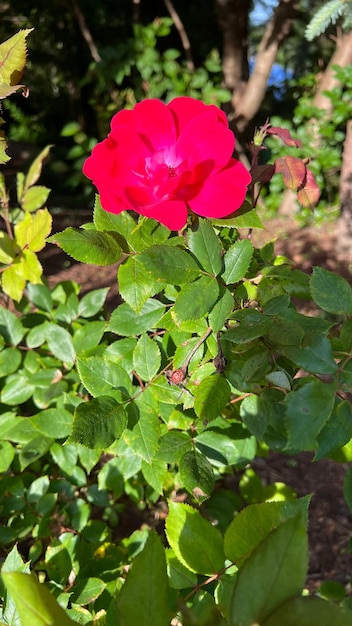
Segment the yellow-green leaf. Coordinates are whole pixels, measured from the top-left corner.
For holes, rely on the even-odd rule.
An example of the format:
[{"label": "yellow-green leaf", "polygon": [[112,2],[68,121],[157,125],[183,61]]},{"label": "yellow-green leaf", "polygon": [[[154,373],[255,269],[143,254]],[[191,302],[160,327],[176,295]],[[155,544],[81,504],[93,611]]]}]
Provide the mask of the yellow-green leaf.
[{"label": "yellow-green leaf", "polygon": [[4,133],[3,131],[0,131],[0,163],[1,165],[7,163],[10,159],[10,157],[6,154],[7,144]]},{"label": "yellow-green leaf", "polygon": [[52,146],[53,145],[47,145],[40,153],[35,159],[32,163],[28,171],[25,181],[25,188],[26,190],[34,185],[38,180],[41,174],[43,162],[48,155]]},{"label": "yellow-green leaf", "polygon": [[26,213],[23,220],[15,226],[15,240],[22,249],[27,248],[34,252],[37,252],[45,246],[46,237],[50,234],[52,223],[52,217],[46,208],[38,211],[33,215],[29,213]]},{"label": "yellow-green leaf", "polygon": [[22,624],[26,624],[26,626],[75,626],[77,622],[73,622],[49,591],[44,585],[39,583],[35,574],[27,574],[16,572],[3,572],[2,575],[7,588],[14,600]]},{"label": "yellow-green leaf", "polygon": [[0,262],[6,265],[11,263],[20,250],[16,244],[16,242],[7,235],[4,231],[0,231]]},{"label": "yellow-green leaf", "polygon": [[26,36],[34,29],[22,29],[13,36],[1,44],[0,45],[0,81],[9,85],[17,85],[21,78],[26,62],[27,49],[26,42]]},{"label": "yellow-green leaf", "polygon": [[25,278],[18,273],[18,268],[13,264],[6,269],[2,274],[1,285],[4,293],[17,302],[21,300],[26,283]]},{"label": "yellow-green leaf", "polygon": [[46,186],[36,185],[25,189],[20,202],[21,206],[24,211],[33,212],[35,211],[44,205],[49,195],[50,191]]}]

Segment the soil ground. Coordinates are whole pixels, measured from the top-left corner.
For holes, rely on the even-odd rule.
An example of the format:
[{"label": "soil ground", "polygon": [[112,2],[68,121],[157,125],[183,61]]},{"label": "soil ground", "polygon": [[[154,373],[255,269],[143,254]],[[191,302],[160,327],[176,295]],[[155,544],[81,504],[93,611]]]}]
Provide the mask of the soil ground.
[{"label": "soil ground", "polygon": [[[299,496],[313,494],[310,510],[309,535],[310,547],[310,565],[307,586],[311,591],[317,588],[322,581],[333,580],[340,581],[349,587],[352,574],[352,558],[349,548],[350,539],[352,534],[352,515],[345,502],[343,495],[343,480],[349,464],[340,464],[327,460],[312,462],[312,454],[303,453],[293,457],[273,453],[266,459],[257,459],[254,464],[254,469],[261,477],[264,483],[283,482],[290,486]],[[300,228],[291,219],[283,217],[267,222],[265,231],[254,233],[253,240],[255,245],[263,244],[267,240],[277,239],[275,246],[276,254],[282,254],[293,260],[298,268],[310,273],[312,266],[320,266],[340,274],[352,283],[351,258],[338,258],[336,252],[334,226],[330,224],[319,227]],[[75,263],[53,246],[48,246],[41,258],[49,283],[53,285],[62,280],[73,280],[80,284],[82,294],[92,289],[109,286],[108,307],[112,309],[120,302],[116,281],[117,265],[103,268]]]}]

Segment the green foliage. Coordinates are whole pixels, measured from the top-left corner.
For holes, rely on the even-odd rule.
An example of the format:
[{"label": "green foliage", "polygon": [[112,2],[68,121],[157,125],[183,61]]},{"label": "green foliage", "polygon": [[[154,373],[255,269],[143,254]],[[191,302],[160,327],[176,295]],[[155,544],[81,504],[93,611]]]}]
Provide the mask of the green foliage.
[{"label": "green foliage", "polygon": [[[298,157],[308,156],[311,160],[309,166],[313,173],[321,192],[321,198],[316,208],[300,209],[298,214],[302,222],[318,222],[335,215],[338,204],[339,182],[343,145],[346,131],[346,123],[351,117],[352,70],[350,66],[343,68],[334,65],[335,73],[340,85],[325,93],[326,97],[330,99],[332,104],[331,115],[327,116],[325,112],[313,105],[313,99],[316,86],[316,75],[308,75],[293,87],[294,94],[298,102],[295,108],[292,121],[272,117],[270,121],[273,126],[284,126],[301,142],[302,147],[290,147],[279,142],[276,137],[268,137],[265,143],[270,155],[270,160],[288,155]],[[270,211],[276,211],[281,201],[281,195],[284,189],[284,183],[281,178],[274,176],[270,182],[268,192],[265,198],[265,206]],[[319,136],[319,150],[311,147]],[[315,119],[314,136],[312,134],[312,119]]]},{"label": "green foliage", "polygon": [[[123,238],[125,263],[119,264],[119,274],[132,258],[142,271],[133,274],[135,295],[106,317],[102,308],[108,290],[97,290],[79,299],[79,285],[64,282],[51,290],[45,285],[30,285],[20,303],[21,319],[3,308],[0,324],[2,338],[0,359],[2,417],[0,427],[2,445],[1,522],[0,540],[9,548],[17,541],[29,541],[31,568],[39,574],[44,571],[52,600],[46,601],[47,588],[22,572],[22,559],[3,578],[7,590],[2,611],[5,624],[12,610],[22,619],[24,602],[29,613],[41,601],[47,607],[33,616],[33,626],[48,622],[58,626],[64,620],[94,620],[167,624],[176,614],[183,624],[199,611],[225,624],[276,623],[285,605],[301,612],[300,597],[307,573],[307,500],[299,501],[289,491],[265,490],[253,472],[243,473],[239,500],[232,500],[225,518],[216,504],[217,490],[230,497],[222,478],[231,471],[240,472],[256,453],[255,439],[276,451],[311,450],[320,459],[347,445],[352,435],[352,412],[338,394],[351,388],[349,368],[352,345],[345,341],[352,312],[352,289],[345,280],[317,267],[308,282],[304,274],[277,260],[268,249],[256,250],[247,240],[234,241],[235,231],[228,226],[219,229],[203,218],[185,232],[185,240],[141,217],[129,246],[128,219],[108,219],[107,224],[96,203],[95,223],[101,230],[91,227],[81,233],[109,233],[114,240]],[[154,532],[138,531],[113,540],[121,515],[165,502],[168,506],[166,529],[168,548]],[[307,297],[331,317],[306,317],[295,310],[291,297]],[[335,605],[335,622],[343,626],[349,613]],[[81,245],[72,230],[71,253],[81,256]],[[309,615],[320,615],[320,605],[306,604]],[[189,502],[175,502],[172,494],[178,492]],[[76,573],[68,595],[66,589],[72,571]],[[98,262],[101,256],[92,249],[91,262]],[[203,580],[213,580],[212,586],[203,591]],[[253,602],[253,580],[260,591]],[[210,524],[207,509],[220,526]],[[173,257],[177,280],[172,281]],[[243,502],[254,502],[241,512]],[[302,367],[307,376],[296,378]],[[346,478],[346,498],[351,499]],[[151,289],[146,293],[146,275]]]},{"label": "green foliage", "polygon": [[[348,625],[352,619],[344,588],[325,583],[319,597],[305,595],[308,560],[307,526],[309,498],[300,499],[284,484],[264,485],[249,464],[264,449],[293,454],[308,450],[318,459],[347,452],[352,438],[352,409],[344,397],[352,392],[352,289],[345,279],[317,266],[309,277],[273,252],[272,244],[256,250],[248,239],[241,239],[237,229],[262,225],[249,211],[223,221],[199,219],[176,235],[154,221],[124,213],[117,216],[104,213],[97,198],[94,209],[94,222],[79,229],[70,228],[50,238],[77,260],[106,265],[118,262],[118,277],[124,302],[108,314],[105,307],[108,289],[97,289],[80,297],[80,286],[67,280],[50,289],[38,269],[37,252],[44,246],[50,227],[47,210],[40,208],[48,190],[36,184],[49,148],[43,150],[26,173],[17,175],[18,208],[10,208],[4,184],[2,188],[4,231],[1,237],[2,289],[13,302],[0,310],[0,543],[1,547],[0,622],[7,626],[123,625],[214,624],[233,626],[296,624]],[[316,316],[306,316],[296,309],[299,299],[309,300],[316,310]],[[351,506],[351,472],[347,473],[344,486],[346,501]],[[227,485],[235,476],[239,485],[236,492]]]},{"label": "green foliage", "polygon": [[306,33],[305,34],[308,41],[312,41],[316,37],[325,32],[330,24],[335,24],[338,19],[342,16],[344,17],[343,28],[350,28],[351,15],[352,11],[352,3],[347,0],[331,0],[328,2],[323,4],[311,20],[306,29]]}]

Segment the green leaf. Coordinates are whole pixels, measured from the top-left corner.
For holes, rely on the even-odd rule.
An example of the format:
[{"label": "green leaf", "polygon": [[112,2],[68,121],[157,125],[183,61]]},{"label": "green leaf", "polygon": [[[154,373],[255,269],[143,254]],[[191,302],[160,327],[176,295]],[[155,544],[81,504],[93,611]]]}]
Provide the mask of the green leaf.
[{"label": "green leaf", "polygon": [[335,604],[314,596],[312,597],[296,597],[290,599],[279,607],[269,616],[262,622],[262,626],[333,626],[350,626],[352,618],[352,612],[344,609]]},{"label": "green leaf", "polygon": [[90,357],[80,357],[77,361],[77,368],[80,379],[87,390],[93,397],[104,395],[108,395],[110,391],[115,389],[121,391],[124,395],[129,396],[132,391],[132,386],[130,378],[125,370],[119,365],[101,356],[94,356]]},{"label": "green leaf", "polygon": [[134,227],[128,238],[128,242],[131,248],[137,252],[141,252],[146,249],[154,245],[163,244],[169,238],[170,232],[166,227],[159,222],[150,218],[140,216],[137,223]]},{"label": "green leaf", "polygon": [[[242,461],[242,450],[239,451],[238,442],[224,432],[224,433],[216,432],[210,429],[206,429],[195,437],[195,443],[196,447],[214,466],[221,467],[228,465],[236,465]],[[242,445],[243,440],[240,440],[240,444]]]},{"label": "green leaf", "polygon": [[270,418],[266,404],[260,396],[254,395],[249,395],[242,401],[240,409],[240,415],[245,425],[251,433],[253,433],[258,440],[262,441],[265,432]]},{"label": "green leaf", "polygon": [[148,485],[154,489],[160,496],[163,495],[164,489],[168,484],[168,478],[169,474],[168,467],[166,461],[162,461],[159,457],[159,455],[157,455],[150,464],[143,460],[142,463],[142,472],[145,479]]},{"label": "green leaf", "polygon": [[287,346],[281,352],[288,358],[308,372],[318,374],[334,374],[337,370],[338,367],[333,357],[330,341],[325,336],[312,332],[304,341],[304,345],[301,349],[295,346]]},{"label": "green leaf", "polygon": [[103,288],[99,289],[93,290],[83,296],[79,302],[78,309],[78,313],[80,317],[87,318],[92,317],[101,311],[106,299],[109,288]]},{"label": "green leaf", "polygon": [[300,513],[304,524],[307,525],[308,509],[310,497],[309,496],[296,501],[286,502],[265,502],[250,504],[236,515],[226,530],[224,540],[224,546],[226,558],[233,562],[237,567],[241,567],[243,563],[247,560],[256,548],[267,536],[270,532],[284,522]]},{"label": "green leaf", "polygon": [[4,377],[17,371],[22,360],[22,356],[20,350],[14,347],[9,348],[1,351],[0,354],[0,378]]},{"label": "green leaf", "polygon": [[22,29],[4,42],[0,44],[0,80],[8,85],[17,85],[21,78],[26,62],[27,51],[26,38],[33,29]]},{"label": "green leaf", "polygon": [[12,312],[8,310],[3,307],[0,307],[0,333],[4,339],[6,344],[9,344],[15,346],[21,341],[25,333],[25,330],[19,318],[16,317]]},{"label": "green leaf", "polygon": [[201,502],[210,497],[211,494],[214,488],[215,480],[211,464],[203,454],[197,450],[189,450],[181,458],[179,462],[179,467],[180,477],[186,489],[195,497],[198,502]]},{"label": "green leaf", "polygon": [[199,511],[186,504],[173,502],[169,502],[169,513],[166,522],[166,532],[169,543],[175,554],[182,564],[189,569],[194,572],[205,575],[210,575],[215,574],[223,568],[224,563],[223,540],[221,532],[202,516]]},{"label": "green leaf", "polygon": [[160,539],[155,532],[151,531],[143,550],[136,556],[128,573],[126,581],[118,595],[117,608],[117,621],[120,626],[130,626],[134,625],[143,626],[167,626],[171,621],[172,613],[169,602],[169,587],[166,566],[165,552]]},{"label": "green leaf", "polygon": [[350,401],[344,400],[335,406],[333,411],[330,417],[320,432],[317,438],[318,446],[315,455],[314,460],[319,460],[330,455],[334,451],[349,443],[352,437],[352,407]]},{"label": "green leaf", "polygon": [[135,371],[143,381],[151,381],[159,370],[161,362],[161,354],[158,345],[146,334],[144,334],[139,338],[133,353],[133,362]]},{"label": "green leaf", "polygon": [[14,458],[15,454],[15,450],[11,443],[7,441],[0,441],[0,473],[7,472]]},{"label": "green leaf", "polygon": [[143,251],[139,256],[140,261],[145,270],[152,280],[162,283],[176,285],[192,282],[200,275],[201,271],[198,265],[189,253],[179,248],[166,245],[156,244]]},{"label": "green leaf", "polygon": [[98,450],[108,448],[117,439],[121,436],[126,424],[126,416],[124,408],[114,398],[107,396],[101,396],[87,402],[83,402],[77,406],[75,411],[72,432],[68,441],[71,443],[78,443],[89,448]]},{"label": "green leaf", "polygon": [[[263,224],[258,215],[256,209],[250,210],[246,210],[241,216],[241,208],[236,212],[232,221],[234,227],[240,229],[259,228],[263,229],[264,228]],[[249,205],[245,201],[245,205]]]},{"label": "green leaf", "polygon": [[[147,299],[152,295],[153,295],[154,289],[153,281],[146,274],[145,269],[138,256],[132,256],[127,259],[127,261],[120,265],[118,271],[118,281],[120,294],[127,303],[135,312],[139,313]],[[159,284],[157,291],[161,289]]]},{"label": "green leaf", "polygon": [[136,225],[132,216],[125,211],[117,215],[107,211],[102,208],[99,195],[95,195],[95,199],[93,216],[95,228],[99,231],[105,231],[116,232],[120,234],[125,238],[128,239]]},{"label": "green leaf", "polygon": [[254,251],[252,243],[247,239],[238,241],[229,248],[225,255],[224,260],[225,269],[221,276],[227,285],[235,283],[241,280],[245,275],[249,267]]},{"label": "green leaf", "polygon": [[348,282],[341,276],[319,267],[314,267],[310,280],[310,287],[311,297],[318,306],[324,310],[339,315],[352,316],[352,289]]},{"label": "green leaf", "polygon": [[32,439],[20,450],[19,457],[21,469],[22,471],[32,463],[36,461],[46,454],[53,440],[44,436],[39,435]]},{"label": "green leaf", "polygon": [[28,379],[27,373],[19,372],[11,375],[7,378],[4,386],[1,392],[1,402],[13,406],[19,405],[27,401],[32,395],[35,388]]},{"label": "green leaf", "polygon": [[71,335],[67,330],[53,323],[47,323],[45,326],[45,336],[48,347],[52,354],[61,361],[67,363],[72,363],[76,360],[76,355]]},{"label": "green leaf", "polygon": [[217,332],[221,330],[225,322],[229,317],[233,308],[234,304],[234,300],[231,292],[227,289],[220,289],[220,296],[215,304],[209,314],[209,323],[214,332]]},{"label": "green leaf", "polygon": [[98,578],[91,577],[89,578],[80,578],[74,586],[72,592],[73,590],[70,600],[76,604],[83,605],[89,604],[98,598],[102,593],[107,585],[103,581]]},{"label": "green leaf", "polygon": [[90,230],[76,229],[70,227],[59,233],[51,236],[48,241],[57,245],[76,260],[84,263],[105,266],[115,264],[120,258],[122,253],[121,248],[114,237],[111,233]]},{"label": "green leaf", "polygon": [[36,307],[44,311],[51,312],[53,305],[53,301],[50,290],[47,286],[40,284],[27,284],[27,293],[30,300]]},{"label": "green leaf", "polygon": [[271,320],[260,313],[260,312],[253,309],[245,309],[240,312],[244,314],[241,316],[240,323],[236,326],[232,327],[222,335],[223,340],[238,344],[247,343],[264,335],[270,330],[272,324]]},{"label": "green leaf", "polygon": [[190,320],[199,319],[210,312],[219,295],[219,284],[215,278],[207,276],[201,276],[198,280],[184,286],[177,297],[172,311],[172,315],[177,324]]},{"label": "green leaf", "polygon": [[317,436],[330,416],[333,408],[335,392],[335,387],[318,380],[307,380],[307,382],[297,390],[290,392],[286,397],[286,414],[285,421],[288,432],[288,441],[287,448],[302,451],[315,449]]},{"label": "green leaf", "polygon": [[177,430],[170,430],[161,437],[160,444],[158,451],[158,459],[159,459],[168,463],[178,463],[184,453],[192,449],[192,440],[188,433]]},{"label": "green leaf", "polygon": [[70,434],[72,426],[73,417],[71,413],[63,408],[50,408],[39,413],[30,418],[32,423],[38,430],[41,434],[56,439],[66,438]]},{"label": "green leaf", "polygon": [[271,355],[269,351],[261,347],[260,351],[253,354],[246,360],[241,370],[241,376],[245,382],[259,382],[263,380],[266,374],[270,372],[272,364],[272,359]]},{"label": "green leaf", "polygon": [[227,226],[236,228],[242,228],[246,229],[253,228],[264,228],[255,208],[253,210],[249,202],[245,200],[242,206],[230,216],[228,218],[212,219],[211,223],[217,226],[222,227]]},{"label": "green leaf", "polygon": [[26,626],[75,626],[77,622],[73,622],[44,585],[39,583],[34,573],[30,574],[26,574],[17,572],[3,572],[2,576],[6,586],[11,595],[14,599],[22,624],[26,624]]},{"label": "green leaf", "polygon": [[44,186],[39,185],[35,185],[35,186],[28,188],[24,193],[21,199],[20,203],[23,210],[31,213],[39,209],[45,204],[47,200],[51,190]]},{"label": "green leaf", "polygon": [[209,221],[205,219],[200,218],[198,222],[195,230],[191,229],[188,232],[188,244],[191,251],[198,260],[200,265],[205,271],[217,276],[222,271],[222,259],[220,243]]},{"label": "green leaf", "polygon": [[308,565],[308,545],[306,531],[301,516],[297,515],[269,533],[242,566],[236,576],[230,611],[231,618],[230,622],[232,626],[251,626],[255,624],[260,624],[278,607],[293,596],[300,593],[304,584]]},{"label": "green leaf", "polygon": [[73,345],[75,352],[79,355],[98,346],[103,335],[105,330],[106,325],[104,321],[92,321],[78,329],[75,333],[73,337]]},{"label": "green leaf", "polygon": [[139,313],[137,313],[126,303],[123,304],[116,308],[112,314],[107,329],[121,336],[133,336],[141,334],[151,329],[156,327],[159,321],[164,314],[165,308],[163,304],[156,300],[151,299],[146,301]]},{"label": "green leaf", "polygon": [[143,403],[135,404],[131,407],[135,411],[134,420],[134,424],[129,423],[128,427],[124,432],[124,439],[134,452],[148,463],[151,463],[155,455],[159,445],[160,435],[160,425],[158,416],[150,406]]},{"label": "green leaf", "polygon": [[230,399],[231,393],[230,386],[226,379],[220,374],[215,374],[202,380],[198,386],[194,389],[194,409],[199,419],[210,421],[219,416]]},{"label": "green leaf", "polygon": [[192,588],[196,586],[197,582],[197,575],[193,572],[192,572],[179,561],[170,547],[166,551],[167,566],[168,574],[170,585],[173,589],[179,589]]}]

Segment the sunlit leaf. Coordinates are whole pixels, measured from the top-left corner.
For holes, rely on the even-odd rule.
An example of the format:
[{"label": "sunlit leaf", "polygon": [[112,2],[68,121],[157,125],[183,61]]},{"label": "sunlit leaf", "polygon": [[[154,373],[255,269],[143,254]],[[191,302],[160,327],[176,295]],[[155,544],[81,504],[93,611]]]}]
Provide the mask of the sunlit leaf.
[{"label": "sunlit leaf", "polygon": [[114,398],[107,396],[101,396],[98,398],[94,398],[87,402],[83,402],[77,406],[75,411],[72,432],[69,439],[70,443],[78,443],[89,448],[98,450],[107,448],[117,439],[121,436],[126,424],[126,415],[123,407]]},{"label": "sunlit leaf", "polygon": [[207,520],[203,517],[199,511],[186,504],[173,502],[169,502],[169,513],[166,522],[166,532],[169,543],[178,559],[189,569],[194,572],[205,575],[210,575],[220,571],[224,563],[223,540],[221,533]]},{"label": "sunlit leaf", "polygon": [[27,51],[26,38],[33,29],[23,29],[19,31],[0,45],[0,80],[8,85],[17,85],[22,76],[26,61]]}]

